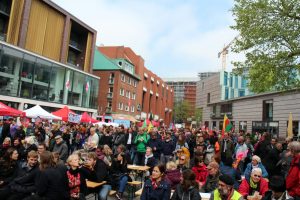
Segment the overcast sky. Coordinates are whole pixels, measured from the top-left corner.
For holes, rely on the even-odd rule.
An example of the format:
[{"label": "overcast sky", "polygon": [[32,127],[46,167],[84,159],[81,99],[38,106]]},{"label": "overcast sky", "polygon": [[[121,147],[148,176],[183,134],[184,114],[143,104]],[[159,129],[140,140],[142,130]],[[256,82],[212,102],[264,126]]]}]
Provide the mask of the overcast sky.
[{"label": "overcast sky", "polygon": [[[137,54],[143,57],[147,68],[162,78],[167,77],[196,77],[198,72],[217,71],[221,69],[221,60],[217,56],[218,52],[236,36],[237,32],[231,30],[229,26],[235,24],[230,10],[233,5],[233,0],[52,0],[57,4],[93,28],[97,30],[97,40],[96,45],[113,46],[124,46],[129,47]],[[232,70],[231,60],[235,60],[241,57],[230,52],[227,61],[227,69]]]}]

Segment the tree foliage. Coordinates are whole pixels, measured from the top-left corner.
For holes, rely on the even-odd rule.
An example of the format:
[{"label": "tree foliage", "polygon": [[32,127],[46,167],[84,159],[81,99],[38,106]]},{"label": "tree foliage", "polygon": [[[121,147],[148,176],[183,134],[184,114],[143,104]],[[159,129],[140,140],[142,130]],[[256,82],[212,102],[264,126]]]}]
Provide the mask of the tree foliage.
[{"label": "tree foliage", "polygon": [[191,110],[191,106],[189,102],[184,100],[185,101],[176,102],[174,106],[174,117],[175,123],[181,123],[186,122],[187,118],[191,116],[189,116],[189,111]]},{"label": "tree foliage", "polygon": [[232,12],[236,23],[232,28],[240,33],[239,37],[235,41],[232,47],[233,51],[238,53],[242,52],[246,52],[246,58],[244,62],[233,62],[239,73],[248,71],[249,85],[250,89],[255,92],[262,92],[269,91],[273,89],[280,90],[290,89],[300,87],[300,4],[300,0],[236,0]]}]

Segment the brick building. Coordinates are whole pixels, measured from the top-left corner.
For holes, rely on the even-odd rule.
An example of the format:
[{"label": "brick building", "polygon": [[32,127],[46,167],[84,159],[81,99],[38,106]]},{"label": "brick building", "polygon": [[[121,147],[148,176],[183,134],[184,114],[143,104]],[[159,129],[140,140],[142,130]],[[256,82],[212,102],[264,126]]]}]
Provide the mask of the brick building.
[{"label": "brick building", "polygon": [[37,104],[43,106],[46,110],[51,111],[64,106],[66,104],[79,113],[85,111],[92,113],[96,113],[99,81],[98,77],[92,75],[92,64],[94,52],[94,46],[96,38],[96,31],[68,12],[49,0],[0,0],[0,7],[0,100],[16,108],[23,110]]},{"label": "brick building", "polygon": [[[102,90],[99,97],[99,112],[101,115],[104,110],[107,113],[120,113],[129,115],[134,117],[138,120],[148,118],[152,112],[155,120],[168,125],[172,119],[173,99],[173,90],[159,77],[144,66],[144,59],[140,56],[135,54],[129,47],[119,46],[112,46],[110,47],[98,47],[99,52],[95,52],[95,62],[99,57],[98,64],[94,62],[94,74],[100,77],[101,81],[100,82]],[[114,84],[109,83],[113,76],[114,80]],[[101,60],[105,60],[105,64],[101,64]],[[110,95],[112,90],[112,98],[107,96]]]},{"label": "brick building", "polygon": [[173,88],[174,92],[174,103],[179,102],[186,101],[191,105],[189,113],[190,116],[194,116],[196,107],[196,96],[197,89],[196,91],[197,85],[198,80],[199,82],[199,78],[164,78],[164,80],[169,86]]}]

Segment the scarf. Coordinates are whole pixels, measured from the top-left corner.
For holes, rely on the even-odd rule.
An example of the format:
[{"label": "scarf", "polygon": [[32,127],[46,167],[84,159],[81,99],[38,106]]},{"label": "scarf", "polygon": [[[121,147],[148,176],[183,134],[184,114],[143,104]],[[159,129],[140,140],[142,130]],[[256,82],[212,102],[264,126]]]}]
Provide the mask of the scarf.
[{"label": "scarf", "polygon": [[157,180],[152,178],[151,181],[151,182],[153,189],[156,189],[160,184],[160,180],[159,182],[155,181]]},{"label": "scarf", "polygon": [[68,183],[70,190],[70,195],[72,198],[79,199],[80,187],[81,182],[80,181],[80,173],[74,174],[74,175],[69,172],[71,171],[67,171]]},{"label": "scarf", "polygon": [[146,154],[145,157],[145,163],[143,164],[147,165],[148,159],[154,156],[153,155],[152,153],[151,155],[147,156]]},{"label": "scarf", "polygon": [[255,184],[251,178],[250,179],[250,187],[255,190],[257,189],[258,185],[256,182]]}]

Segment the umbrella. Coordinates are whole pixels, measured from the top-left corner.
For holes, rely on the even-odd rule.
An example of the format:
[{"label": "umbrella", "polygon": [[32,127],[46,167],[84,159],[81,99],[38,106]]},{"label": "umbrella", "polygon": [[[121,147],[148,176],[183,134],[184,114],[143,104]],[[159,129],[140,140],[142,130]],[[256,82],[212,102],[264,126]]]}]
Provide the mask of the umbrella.
[{"label": "umbrella", "polygon": [[68,117],[69,113],[76,114],[66,106],[62,107],[64,108],[58,110],[54,112],[51,113],[56,116],[61,117],[62,121],[68,121]]},{"label": "umbrella", "polygon": [[22,111],[17,110],[6,105],[1,102],[0,103],[0,116],[15,116],[13,117],[20,116],[24,116],[24,112]]},{"label": "umbrella", "polygon": [[38,105],[37,105],[33,107],[24,111],[26,113],[26,117],[31,118],[38,118],[50,120],[54,119],[61,120],[61,117],[56,116],[48,112],[42,108]]},{"label": "umbrella", "polygon": [[87,112],[84,112],[81,117],[81,122],[84,123],[93,123],[100,122],[98,120],[94,119],[89,115],[88,116]]}]

